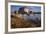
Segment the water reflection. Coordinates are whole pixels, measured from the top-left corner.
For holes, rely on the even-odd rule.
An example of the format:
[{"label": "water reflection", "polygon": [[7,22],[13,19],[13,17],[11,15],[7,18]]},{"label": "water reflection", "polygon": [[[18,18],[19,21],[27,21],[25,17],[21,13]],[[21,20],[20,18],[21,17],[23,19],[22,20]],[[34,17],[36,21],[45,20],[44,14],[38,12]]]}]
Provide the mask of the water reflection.
[{"label": "water reflection", "polygon": [[23,14],[19,14],[16,16],[23,18],[25,20],[30,20],[28,19],[36,20],[36,19],[40,20],[41,18],[41,14],[33,14],[35,15],[29,14],[31,15]]}]

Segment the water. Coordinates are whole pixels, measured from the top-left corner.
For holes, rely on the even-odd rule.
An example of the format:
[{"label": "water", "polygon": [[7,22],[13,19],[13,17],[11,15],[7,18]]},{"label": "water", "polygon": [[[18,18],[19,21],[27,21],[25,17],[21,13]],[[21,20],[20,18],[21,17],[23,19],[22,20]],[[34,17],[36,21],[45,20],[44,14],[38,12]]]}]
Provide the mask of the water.
[{"label": "water", "polygon": [[19,17],[21,17],[26,20],[30,20],[28,19],[34,20],[38,19],[39,21],[41,18],[41,14],[33,14],[35,15],[29,14],[31,15],[23,14],[18,14]]}]

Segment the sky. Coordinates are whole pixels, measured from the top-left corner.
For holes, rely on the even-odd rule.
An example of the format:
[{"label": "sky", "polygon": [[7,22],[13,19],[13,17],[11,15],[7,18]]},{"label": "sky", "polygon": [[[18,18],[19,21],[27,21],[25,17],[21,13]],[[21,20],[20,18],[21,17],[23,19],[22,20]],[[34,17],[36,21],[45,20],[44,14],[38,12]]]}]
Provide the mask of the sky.
[{"label": "sky", "polygon": [[[41,7],[39,6],[27,6],[27,8],[34,11],[35,12],[40,12],[41,11]],[[14,11],[19,9],[20,7],[24,7],[22,6],[11,5],[11,11],[14,12]]]}]

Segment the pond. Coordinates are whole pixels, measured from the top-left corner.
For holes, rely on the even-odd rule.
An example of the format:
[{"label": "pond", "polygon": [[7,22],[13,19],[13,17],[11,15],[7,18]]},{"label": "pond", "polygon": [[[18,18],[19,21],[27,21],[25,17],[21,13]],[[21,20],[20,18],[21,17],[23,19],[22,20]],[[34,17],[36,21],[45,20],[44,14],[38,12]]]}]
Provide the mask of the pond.
[{"label": "pond", "polygon": [[33,14],[35,15],[29,14],[30,15],[24,14],[19,14],[16,16],[18,16],[24,19],[25,20],[31,20],[29,19],[33,20],[37,20],[36,19],[40,20],[41,18],[41,14]]}]

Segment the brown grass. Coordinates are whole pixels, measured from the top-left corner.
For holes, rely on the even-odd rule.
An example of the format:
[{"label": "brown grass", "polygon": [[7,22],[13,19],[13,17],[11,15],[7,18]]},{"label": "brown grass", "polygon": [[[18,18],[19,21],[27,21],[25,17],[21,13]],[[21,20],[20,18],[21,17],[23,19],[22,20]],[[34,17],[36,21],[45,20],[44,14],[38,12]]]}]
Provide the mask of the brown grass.
[{"label": "brown grass", "polygon": [[34,27],[38,27],[42,25],[39,23],[35,23],[30,20],[31,21],[26,21],[20,17],[17,17],[15,13],[14,15],[11,15],[11,28],[23,28]]}]

